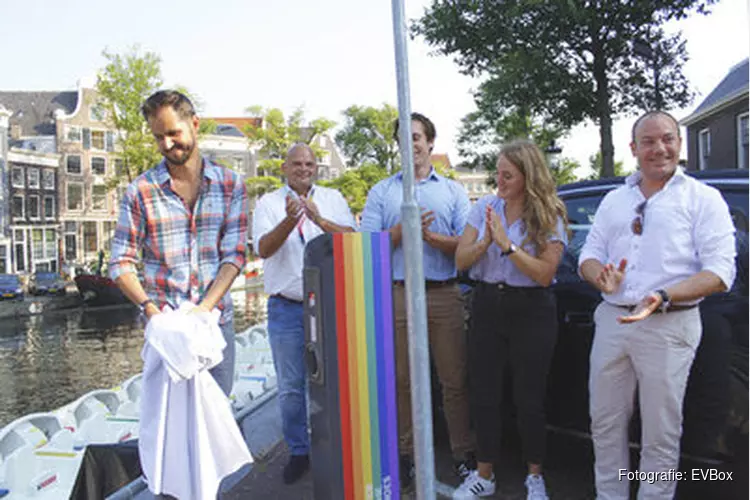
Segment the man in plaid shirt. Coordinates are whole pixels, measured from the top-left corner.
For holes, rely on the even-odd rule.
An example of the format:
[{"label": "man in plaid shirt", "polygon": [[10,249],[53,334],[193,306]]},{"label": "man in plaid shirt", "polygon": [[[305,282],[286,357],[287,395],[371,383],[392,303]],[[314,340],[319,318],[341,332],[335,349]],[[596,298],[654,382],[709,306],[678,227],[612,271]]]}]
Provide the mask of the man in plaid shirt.
[{"label": "man in plaid shirt", "polygon": [[[228,290],[245,264],[247,236],[247,195],[244,183],[238,174],[201,156],[197,144],[199,120],[189,99],[177,91],[163,90],[151,95],[142,106],[142,112],[164,158],[157,166],[142,174],[129,185],[123,200],[112,247],[109,272],[125,295],[140,308],[148,320],[166,305],[176,308],[188,301],[196,304],[195,312],[209,311],[217,307],[221,312],[220,325],[227,344],[222,362],[210,371],[227,396],[231,390],[234,373],[234,331],[232,302]],[[137,275],[136,265],[140,258],[143,264],[142,284]]]}]

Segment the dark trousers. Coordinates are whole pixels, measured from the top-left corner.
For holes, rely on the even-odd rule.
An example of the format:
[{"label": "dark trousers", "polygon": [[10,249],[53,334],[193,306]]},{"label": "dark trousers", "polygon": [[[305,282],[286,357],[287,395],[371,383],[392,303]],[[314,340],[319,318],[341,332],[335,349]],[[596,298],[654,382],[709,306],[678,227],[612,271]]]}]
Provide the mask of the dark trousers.
[{"label": "dark trousers", "polygon": [[477,436],[477,459],[482,462],[494,463],[499,455],[500,446],[504,375],[506,365],[510,365],[515,403],[524,459],[527,463],[542,464],[545,455],[546,439],[544,404],[548,372],[557,337],[557,317],[555,296],[549,288],[499,288],[495,285],[479,283],[474,291],[472,302],[472,324],[469,337],[469,369],[472,410]]}]

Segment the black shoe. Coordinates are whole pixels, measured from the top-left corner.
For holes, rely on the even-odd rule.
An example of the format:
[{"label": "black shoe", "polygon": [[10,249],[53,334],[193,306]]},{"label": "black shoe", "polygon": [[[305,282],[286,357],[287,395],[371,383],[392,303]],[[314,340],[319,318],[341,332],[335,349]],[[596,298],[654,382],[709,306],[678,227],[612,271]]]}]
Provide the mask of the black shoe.
[{"label": "black shoe", "polygon": [[408,492],[413,485],[413,481],[416,473],[414,463],[410,456],[406,455],[401,455],[399,460],[400,480],[400,488],[402,492]]},{"label": "black shoe", "polygon": [[469,476],[471,472],[477,469],[477,463],[475,455],[473,452],[468,452],[464,460],[458,460],[454,461],[454,471],[457,476],[463,481]]},{"label": "black shoe", "polygon": [[300,479],[309,468],[309,455],[292,455],[289,460],[283,471],[283,482],[286,484],[291,484]]}]

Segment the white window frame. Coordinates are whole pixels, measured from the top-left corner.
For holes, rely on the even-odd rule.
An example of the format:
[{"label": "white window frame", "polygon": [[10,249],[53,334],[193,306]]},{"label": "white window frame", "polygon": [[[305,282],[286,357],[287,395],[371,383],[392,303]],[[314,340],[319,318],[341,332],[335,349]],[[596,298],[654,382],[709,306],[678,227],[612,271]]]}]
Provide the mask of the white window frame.
[{"label": "white window frame", "polygon": [[[44,255],[47,260],[57,260],[58,256],[57,235],[57,231],[53,228],[45,227],[43,230],[43,235]],[[51,247],[52,251],[48,252]]]},{"label": "white window frame", "polygon": [[[83,182],[68,182],[66,188],[66,207],[68,211],[73,212],[82,212],[85,208],[85,191]],[[81,208],[70,208],[70,188],[74,186],[79,186],[81,191]]]},{"label": "white window frame", "polygon": [[[70,154],[65,156],[65,171],[67,175],[82,176],[83,172],[82,155],[78,154]],[[68,159],[72,157],[78,157],[79,159],[79,165],[80,171],[77,173],[69,171],[68,166]]]},{"label": "white window frame", "polygon": [[[43,198],[42,212],[45,219],[54,219],[56,215],[55,197],[50,195],[45,195]],[[46,210],[46,204],[47,200],[51,200],[52,204],[51,203],[52,210],[50,215],[47,215]]]},{"label": "white window frame", "polygon": [[[745,154],[742,144],[742,139],[741,133],[742,129],[741,124],[743,118],[747,120],[750,115],[750,113],[746,112],[738,115],[736,119],[737,152],[737,169],[742,169],[744,164],[748,159],[744,158]],[[748,129],[750,132],[750,121],[748,124]],[[750,137],[746,139],[750,141]]]},{"label": "white window frame", "polygon": [[[90,131],[91,136],[90,149],[93,151],[99,151],[106,152],[106,129],[96,129],[92,128]],[[103,138],[102,139],[102,148],[94,147],[94,133],[101,133]]]},{"label": "white window frame", "polygon": [[[102,156],[92,156],[90,159],[90,170],[92,175],[101,176],[106,176],[107,174],[107,161],[106,157]],[[96,173],[94,170],[94,160],[96,159],[101,159],[104,163],[104,171],[101,173]]]},{"label": "white window frame", "polygon": [[[42,208],[40,205],[40,199],[39,195],[29,195],[28,197],[30,202],[26,208],[26,211],[29,217],[29,220],[33,220],[36,221],[41,220]],[[37,212],[37,216],[32,216],[30,212],[31,200],[36,200]]]},{"label": "white window frame", "polygon": [[[17,166],[13,166],[11,173],[11,183],[12,187],[17,188],[24,188],[26,182],[24,168]],[[16,182],[16,172],[20,172],[20,183]]]},{"label": "white window frame", "polygon": [[[27,178],[27,187],[34,189],[39,189],[41,184],[41,176],[39,168],[28,167],[26,170]],[[32,178],[34,173],[36,174],[35,182],[32,182]]]},{"label": "white window frame", "polygon": [[[90,198],[91,202],[91,207],[92,211],[101,212],[106,211],[108,203],[107,202],[107,193],[106,186],[102,184],[92,184],[91,187],[91,194]],[[94,189],[99,187],[104,188],[103,199],[103,207],[96,207],[95,202],[94,193]]]},{"label": "white window frame", "polygon": [[[41,183],[42,189],[49,191],[55,191],[55,171],[50,169],[43,169],[41,175]],[[46,185],[45,181],[48,176],[51,177],[51,185],[49,186]]]},{"label": "white window frame", "polygon": [[[82,143],[82,127],[75,125],[67,125],[65,128],[65,142],[70,143],[78,143],[78,144]],[[77,131],[77,138],[71,138],[71,134],[73,131]]]},{"label": "white window frame", "polygon": [[[11,209],[11,215],[13,219],[25,219],[26,215],[26,209],[25,196],[21,195],[13,195],[11,202],[12,202]],[[21,204],[21,215],[17,215],[13,213],[14,201],[16,198],[20,198],[22,203]]]},{"label": "white window frame", "polygon": [[[706,169],[708,165],[707,159],[710,157],[711,151],[711,134],[709,128],[703,128],[698,133],[698,169],[702,171]],[[703,137],[706,135],[707,139],[705,142],[706,146],[706,151],[704,151],[704,144]]]}]

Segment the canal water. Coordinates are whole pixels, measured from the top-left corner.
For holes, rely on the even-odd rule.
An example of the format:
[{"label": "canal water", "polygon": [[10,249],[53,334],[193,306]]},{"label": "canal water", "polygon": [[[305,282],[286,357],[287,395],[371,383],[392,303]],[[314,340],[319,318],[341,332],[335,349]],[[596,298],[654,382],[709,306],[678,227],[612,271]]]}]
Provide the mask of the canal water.
[{"label": "canal water", "polygon": [[[98,308],[80,308],[61,310],[45,310],[44,314],[22,317],[0,318],[0,428],[21,416],[35,412],[50,411],[73,401],[90,390],[111,388],[142,370],[140,353],[143,343],[143,328],[138,310],[130,305]],[[265,320],[267,296],[258,287],[232,292],[235,311],[235,328],[238,332]]]}]

